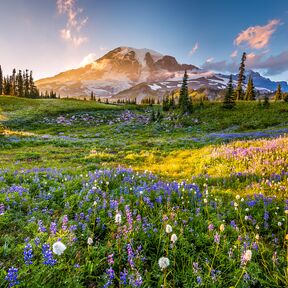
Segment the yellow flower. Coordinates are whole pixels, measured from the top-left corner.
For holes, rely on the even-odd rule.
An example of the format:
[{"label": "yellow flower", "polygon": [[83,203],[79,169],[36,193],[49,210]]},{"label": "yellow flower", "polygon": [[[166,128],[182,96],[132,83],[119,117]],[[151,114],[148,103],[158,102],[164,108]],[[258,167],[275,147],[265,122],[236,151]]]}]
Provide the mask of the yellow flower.
[{"label": "yellow flower", "polygon": [[225,228],[224,224],[221,224],[219,230],[220,228],[221,233],[222,232],[226,229]]}]

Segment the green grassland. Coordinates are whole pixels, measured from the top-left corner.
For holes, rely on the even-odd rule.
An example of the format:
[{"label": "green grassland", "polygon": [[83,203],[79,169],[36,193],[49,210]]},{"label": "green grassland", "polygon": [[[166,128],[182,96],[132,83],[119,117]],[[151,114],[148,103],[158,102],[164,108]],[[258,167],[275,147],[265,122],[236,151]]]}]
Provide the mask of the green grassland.
[{"label": "green grassland", "polygon": [[[246,138],[258,138],[258,133],[265,131],[275,137],[285,134],[288,127],[288,104],[280,102],[271,102],[269,109],[265,109],[256,102],[240,102],[233,110],[226,110],[221,107],[221,103],[213,102],[207,102],[202,106],[195,104],[193,114],[185,119],[184,123],[174,119],[173,113],[165,113],[163,121],[149,124],[151,106],[144,106],[110,105],[89,101],[40,99],[34,100],[3,96],[0,99],[0,112],[2,131],[0,138],[1,156],[1,169],[23,169],[35,167],[54,167],[76,171],[87,171],[103,167],[118,167],[119,165],[141,171],[149,170],[163,177],[179,180],[195,178],[201,182],[207,175],[216,186],[231,176],[231,172],[248,172],[244,184],[234,187],[237,191],[257,180],[267,169],[261,164],[252,174],[248,166],[254,166],[253,161],[247,162],[244,168],[242,159],[232,161],[222,157],[215,158],[211,157],[211,152],[225,145],[242,147]],[[262,145],[261,142],[248,141],[244,146]],[[275,167],[271,167],[272,170],[266,173],[279,173]],[[286,151],[282,151],[282,157],[286,157]],[[155,111],[161,107],[154,106]],[[231,186],[224,188],[230,190]]]}]

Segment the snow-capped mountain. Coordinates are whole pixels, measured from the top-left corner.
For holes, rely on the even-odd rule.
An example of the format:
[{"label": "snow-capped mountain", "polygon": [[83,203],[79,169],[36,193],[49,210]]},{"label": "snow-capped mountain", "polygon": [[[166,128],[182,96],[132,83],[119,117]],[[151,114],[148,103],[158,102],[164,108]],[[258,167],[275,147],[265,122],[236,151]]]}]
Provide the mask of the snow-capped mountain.
[{"label": "snow-capped mountain", "polygon": [[[101,97],[116,99],[137,98],[137,102],[141,102],[142,98],[154,96],[161,99],[165,93],[179,89],[181,86],[184,70],[187,70],[189,78],[188,85],[190,89],[198,89],[204,87],[208,92],[208,98],[215,98],[220,89],[225,89],[228,82],[229,75],[218,74],[211,71],[205,71],[193,65],[183,64],[179,64],[175,58],[171,56],[161,54],[155,51],[148,49],[139,49],[127,47],[118,47],[92,63],[80,68],[66,71],[52,77],[39,80],[35,83],[41,91],[52,90],[63,97],[80,98],[89,97],[92,91],[96,98]],[[246,76],[252,75],[255,87],[261,92],[268,93],[276,90],[278,83],[280,83],[283,91],[288,91],[288,86],[286,82],[275,82],[262,76],[257,72],[247,71]],[[237,75],[232,75],[236,86]]]},{"label": "snow-capped mountain", "polygon": [[161,54],[152,50],[146,49],[138,49],[127,47],[118,47],[92,63],[80,68],[67,71],[50,78],[41,79],[35,83],[41,91],[52,90],[52,89],[63,97],[78,97],[91,95],[92,90],[96,97],[110,97],[126,89],[128,89],[140,83],[158,81],[164,81],[175,76],[176,73],[182,71],[182,75],[185,69],[190,70],[197,70],[198,68],[193,65],[182,65],[178,63],[174,57]]}]

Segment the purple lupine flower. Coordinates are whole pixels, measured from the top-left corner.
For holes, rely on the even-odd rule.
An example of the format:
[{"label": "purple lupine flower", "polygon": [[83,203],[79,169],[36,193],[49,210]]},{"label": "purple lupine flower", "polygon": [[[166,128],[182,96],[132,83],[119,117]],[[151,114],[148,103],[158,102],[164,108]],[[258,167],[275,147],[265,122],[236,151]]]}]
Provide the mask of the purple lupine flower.
[{"label": "purple lupine flower", "polygon": [[212,223],[208,225],[208,229],[209,231],[213,231],[214,229],[214,225]]},{"label": "purple lupine flower", "polygon": [[57,262],[57,260],[53,258],[53,254],[50,248],[50,245],[48,244],[43,244],[42,247],[42,251],[43,257],[44,259],[43,264],[46,265],[54,266]]},{"label": "purple lupine flower", "polygon": [[42,220],[39,220],[38,223],[38,230],[39,232],[43,232],[43,233],[47,231],[46,227],[42,225],[44,224],[43,223]]},{"label": "purple lupine flower", "polygon": [[37,236],[34,240],[35,245],[38,246],[40,244],[40,240]]},{"label": "purple lupine flower", "polygon": [[196,280],[198,285],[201,285],[202,284],[202,280],[201,276],[197,276],[197,279]]},{"label": "purple lupine flower", "polygon": [[120,283],[126,285],[127,283],[127,279],[128,273],[127,269],[124,268],[124,270],[120,272]]},{"label": "purple lupine flower", "polygon": [[128,230],[130,233],[133,229],[133,221],[132,214],[130,210],[129,205],[126,205],[125,208],[126,217],[128,224]]},{"label": "purple lupine flower", "polygon": [[68,216],[66,215],[64,215],[62,221],[62,230],[65,231],[67,230],[68,218]]},{"label": "purple lupine flower", "polygon": [[220,243],[220,236],[216,231],[216,234],[214,236],[214,242],[218,244]]},{"label": "purple lupine flower", "polygon": [[109,265],[113,265],[114,263],[114,259],[113,258],[114,254],[110,254],[109,256],[108,254],[108,260],[107,261]]},{"label": "purple lupine flower", "polygon": [[268,221],[269,217],[269,213],[270,212],[266,211],[265,210],[264,215],[263,217],[265,221]]},{"label": "purple lupine flower", "polygon": [[12,267],[10,268],[9,268],[6,276],[5,279],[6,280],[9,282],[9,287],[12,287],[21,283],[18,280],[18,268]]},{"label": "purple lupine flower", "polygon": [[134,261],[135,255],[134,255],[132,247],[130,243],[129,244],[128,242],[127,247],[128,261],[132,269],[135,267]]},{"label": "purple lupine flower", "polygon": [[0,215],[3,215],[5,211],[5,207],[3,203],[0,203]]},{"label": "purple lupine flower", "polygon": [[193,264],[193,270],[196,275],[199,271],[200,270],[199,265],[197,262],[193,262],[192,266]]},{"label": "purple lupine flower", "polygon": [[52,235],[56,235],[57,231],[57,224],[55,222],[51,222],[50,227],[50,231]]},{"label": "purple lupine flower", "polygon": [[32,262],[33,254],[32,246],[31,244],[27,244],[24,248],[24,252],[23,253],[24,257],[24,261],[26,265],[30,265],[34,262]]}]

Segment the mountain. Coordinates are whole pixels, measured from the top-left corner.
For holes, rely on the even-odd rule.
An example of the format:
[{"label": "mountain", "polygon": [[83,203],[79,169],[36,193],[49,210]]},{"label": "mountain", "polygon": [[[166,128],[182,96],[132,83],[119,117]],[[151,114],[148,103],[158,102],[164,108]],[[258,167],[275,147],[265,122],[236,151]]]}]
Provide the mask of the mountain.
[{"label": "mountain", "polygon": [[[258,90],[265,89],[268,91],[276,91],[277,89],[278,84],[280,84],[283,92],[288,92],[288,83],[284,81],[272,81],[271,79],[263,77],[259,72],[256,72],[252,70],[247,70],[245,73],[246,78],[245,83],[247,83],[250,75],[252,76],[253,80],[254,86],[258,88]],[[234,81],[237,81],[238,75],[236,74],[231,76]],[[230,77],[227,75],[219,74],[219,76],[223,78],[227,79]]]},{"label": "mountain", "polygon": [[92,63],[80,68],[63,72],[53,77],[42,79],[36,82],[36,84],[40,91],[53,90],[63,97],[81,97],[89,96],[93,90],[95,97],[110,97],[124,90],[144,82],[164,81],[174,76],[178,72],[186,70],[195,70],[199,69],[195,65],[179,64],[175,58],[171,56],[161,54],[149,49],[138,49],[127,47],[118,47]]},{"label": "mountain", "polygon": [[[168,92],[179,89],[181,86],[184,70],[187,70],[189,78],[188,83],[189,88],[194,90],[201,88],[205,89],[209,99],[214,99],[220,90],[225,89],[228,82],[229,75],[218,74],[211,71],[205,71],[193,65],[181,64],[172,56],[164,55],[149,49],[139,49],[128,47],[118,47],[92,63],[80,68],[66,71],[52,77],[39,80],[35,83],[41,92],[53,90],[62,97],[80,98],[89,97],[92,91],[96,98],[101,97],[108,97],[114,100],[137,98],[137,103],[147,97],[154,97],[162,99],[163,95]],[[256,89],[262,93],[270,93],[276,90],[278,83],[280,83],[283,91],[288,91],[288,87],[287,82],[275,82],[262,76],[258,72],[250,71],[246,71],[246,79],[251,73]],[[233,75],[234,85],[236,85],[237,75]]]}]

